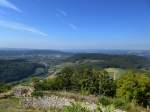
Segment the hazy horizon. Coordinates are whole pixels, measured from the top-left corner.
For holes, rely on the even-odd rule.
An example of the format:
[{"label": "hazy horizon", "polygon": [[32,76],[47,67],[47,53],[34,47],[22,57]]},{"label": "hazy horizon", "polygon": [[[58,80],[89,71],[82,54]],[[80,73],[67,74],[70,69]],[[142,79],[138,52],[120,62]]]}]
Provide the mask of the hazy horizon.
[{"label": "hazy horizon", "polygon": [[90,49],[80,48],[76,49],[78,48],[71,49],[67,48],[69,49],[61,48],[57,49],[45,48],[14,48],[0,47],[0,50],[53,50],[60,51],[64,51],[68,52],[66,51],[72,52],[76,51],[74,52],[78,51],[77,52],[79,51],[80,52],[84,51],[82,52],[86,51],[84,52],[89,51],[150,51],[150,49],[107,49],[109,48],[101,49]]}]

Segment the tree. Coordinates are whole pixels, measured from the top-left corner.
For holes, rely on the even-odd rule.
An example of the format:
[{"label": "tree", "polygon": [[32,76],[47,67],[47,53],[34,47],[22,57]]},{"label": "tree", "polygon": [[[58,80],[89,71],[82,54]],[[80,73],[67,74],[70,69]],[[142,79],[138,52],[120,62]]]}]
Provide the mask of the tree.
[{"label": "tree", "polygon": [[85,73],[84,71],[84,78],[80,79],[81,83],[82,90],[83,89],[89,91],[89,93],[102,95],[109,96],[113,96],[115,95],[116,87],[112,77],[109,75],[108,74],[106,71],[94,70],[88,69],[88,71],[87,69]]},{"label": "tree", "polygon": [[95,81],[94,86],[97,87],[97,93],[99,93],[101,95],[108,96],[112,96],[112,98],[115,94],[116,90],[116,86],[114,81],[112,77],[105,71],[95,71]]},{"label": "tree", "polygon": [[128,101],[136,100],[137,103],[142,105],[145,106],[149,105],[150,99],[150,78],[145,75],[146,74],[138,73],[128,72],[128,74],[124,75],[121,79],[117,81],[117,96],[119,97],[123,97]]},{"label": "tree", "polygon": [[72,77],[74,73],[74,71],[72,67],[65,67],[65,69],[64,67],[60,73],[59,73],[58,77],[61,81],[62,79],[63,84],[62,82],[62,86],[65,87],[63,88],[68,90],[71,89],[73,79],[72,81]]},{"label": "tree", "polygon": [[106,71],[91,69],[93,68],[81,68],[81,70],[75,69],[77,68],[69,67],[64,67],[60,73],[59,73],[57,77],[51,79],[47,79],[40,81],[36,79],[34,79],[35,84],[35,88],[38,90],[57,90],[62,89],[71,90],[80,91],[92,94],[109,96],[113,96],[115,95],[115,91],[116,87],[113,79]]}]

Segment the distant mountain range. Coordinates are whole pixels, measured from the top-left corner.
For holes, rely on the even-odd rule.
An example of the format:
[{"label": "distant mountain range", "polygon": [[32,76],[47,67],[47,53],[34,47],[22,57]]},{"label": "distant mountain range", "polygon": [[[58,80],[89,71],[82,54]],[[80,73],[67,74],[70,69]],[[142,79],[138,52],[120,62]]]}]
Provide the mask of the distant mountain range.
[{"label": "distant mountain range", "polygon": [[139,56],[150,57],[150,50],[110,50],[104,49],[106,50],[101,49],[103,50],[93,49],[87,49],[85,50],[66,50],[67,52],[80,53],[95,53],[108,54],[115,55],[113,54],[118,55],[135,55]]},{"label": "distant mountain range", "polygon": [[72,53],[62,52],[64,51],[52,50],[46,50],[32,49],[21,49],[7,48],[1,48],[0,50],[0,54],[1,58],[3,56],[11,56],[9,57],[14,56],[56,56],[60,57],[63,56],[67,56],[71,54]]},{"label": "distant mountain range", "polygon": [[57,50],[41,49],[26,49],[20,48],[22,49],[14,48],[0,48],[0,56],[32,56],[30,55],[34,56],[32,55],[37,56],[70,56],[71,54],[86,53],[94,53],[109,54],[124,55],[134,55],[148,57],[150,58],[150,50],[100,50],[96,49],[92,50],[87,49],[83,50],[73,50],[75,49],[69,50]]}]

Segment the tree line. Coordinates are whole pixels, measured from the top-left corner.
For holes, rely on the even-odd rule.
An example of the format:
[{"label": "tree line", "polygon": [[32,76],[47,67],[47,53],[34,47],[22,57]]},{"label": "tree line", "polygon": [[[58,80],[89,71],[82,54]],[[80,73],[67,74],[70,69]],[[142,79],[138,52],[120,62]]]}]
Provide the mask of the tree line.
[{"label": "tree line", "polygon": [[23,79],[24,78],[26,78],[34,74],[37,68],[46,68],[42,65],[37,63],[29,62],[25,60],[19,59],[15,59],[17,60],[0,60],[0,81],[6,82],[19,81]]},{"label": "tree line", "polygon": [[104,70],[97,70],[92,68],[82,67],[80,69],[76,69],[72,67],[65,67],[58,75],[57,77],[53,78],[45,79],[41,80],[37,78],[33,78],[34,85],[35,89],[35,93],[34,91],[33,95],[40,95],[42,94],[38,91],[53,90],[61,90],[74,91],[78,91],[84,94],[93,94],[99,96],[105,96],[113,98],[120,98],[127,102],[130,102],[135,101],[136,103],[145,107],[149,105],[150,105],[150,76],[149,78],[146,74],[132,71],[129,71],[119,79],[115,80],[113,80],[113,78],[109,73]]}]

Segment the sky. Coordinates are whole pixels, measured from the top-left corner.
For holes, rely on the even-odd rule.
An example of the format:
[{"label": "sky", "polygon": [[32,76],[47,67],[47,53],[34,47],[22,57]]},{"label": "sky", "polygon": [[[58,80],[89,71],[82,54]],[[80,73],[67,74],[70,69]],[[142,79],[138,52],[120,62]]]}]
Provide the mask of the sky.
[{"label": "sky", "polygon": [[0,0],[0,48],[17,48],[52,49],[137,49],[150,50],[150,0]]}]

